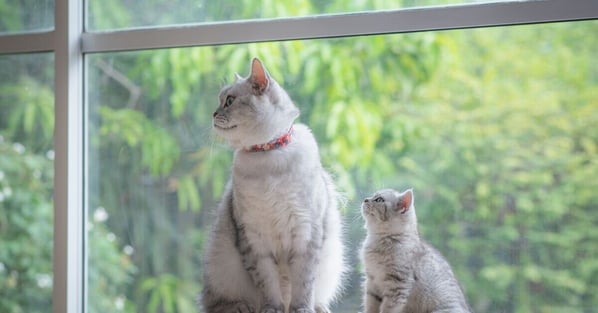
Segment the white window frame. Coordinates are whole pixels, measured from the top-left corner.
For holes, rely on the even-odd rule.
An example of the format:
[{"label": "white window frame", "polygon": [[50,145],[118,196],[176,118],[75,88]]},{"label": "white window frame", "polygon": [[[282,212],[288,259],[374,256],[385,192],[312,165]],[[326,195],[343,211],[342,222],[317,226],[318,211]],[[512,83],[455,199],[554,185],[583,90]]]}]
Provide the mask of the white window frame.
[{"label": "white window frame", "polygon": [[180,25],[98,32],[86,32],[83,25],[84,4],[77,0],[55,0],[55,30],[18,34],[0,34],[0,54],[44,52],[53,52],[55,77],[54,192],[53,313],[77,313],[86,312],[86,226],[87,215],[86,200],[87,196],[86,141],[87,137],[84,60],[86,54],[104,52],[215,45],[302,39],[331,38],[367,35],[513,25],[598,19],[598,0],[534,0],[522,2],[514,1],[414,8],[407,9],[288,18],[222,22],[211,24]]}]

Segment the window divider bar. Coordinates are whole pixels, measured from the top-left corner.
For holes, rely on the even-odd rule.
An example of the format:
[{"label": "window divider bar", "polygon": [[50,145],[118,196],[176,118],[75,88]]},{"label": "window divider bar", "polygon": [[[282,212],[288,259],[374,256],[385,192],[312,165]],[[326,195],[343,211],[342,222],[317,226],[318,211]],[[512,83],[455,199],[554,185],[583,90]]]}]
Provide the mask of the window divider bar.
[{"label": "window divider bar", "polygon": [[48,32],[12,34],[0,35],[0,54],[26,53],[43,52],[49,52],[53,50],[54,46],[53,44],[55,35],[55,31],[46,31]]},{"label": "window divider bar", "polygon": [[54,202],[53,297],[52,312],[57,313],[86,313],[85,302],[86,275],[85,268],[85,231],[86,219],[84,183],[85,182],[84,153],[85,127],[83,93],[83,55],[81,51],[80,38],[83,31],[82,20],[83,10],[82,1],[68,0],[55,0],[55,35],[53,43],[54,47],[55,83],[55,119],[54,142],[55,155],[54,166]]},{"label": "window divider bar", "polygon": [[82,37],[82,52],[87,53],[214,45],[289,40],[326,38],[441,30],[568,21],[598,19],[598,0],[532,0],[530,1],[503,2],[403,9],[399,10],[381,11],[261,20],[253,20],[148,28],[100,32],[85,32]]}]

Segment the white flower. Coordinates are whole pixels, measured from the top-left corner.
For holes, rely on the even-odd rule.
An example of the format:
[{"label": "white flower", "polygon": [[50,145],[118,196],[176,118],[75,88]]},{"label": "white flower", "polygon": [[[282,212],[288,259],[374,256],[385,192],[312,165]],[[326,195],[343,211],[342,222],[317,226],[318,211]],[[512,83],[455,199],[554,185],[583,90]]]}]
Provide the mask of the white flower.
[{"label": "white flower", "polygon": [[115,298],[114,304],[117,310],[122,311],[124,308],[125,301],[124,297],[120,296],[119,296]]},{"label": "white flower", "polygon": [[13,148],[17,153],[22,154],[25,152],[25,147],[20,143],[14,143],[13,146]]},{"label": "white flower", "polygon": [[12,194],[12,189],[10,188],[11,187],[5,186],[2,191],[2,192],[6,197],[10,197]]},{"label": "white flower", "polygon": [[55,151],[53,150],[48,150],[46,154],[46,157],[50,160],[54,160],[55,155]]},{"label": "white flower", "polygon": [[94,212],[94,220],[99,223],[106,221],[108,219],[109,215],[105,209],[104,207],[98,207]]},{"label": "white flower", "polygon": [[111,242],[115,241],[116,237],[117,236],[113,233],[108,233],[107,238],[107,240]]},{"label": "white flower", "polygon": [[43,288],[48,288],[52,286],[52,277],[48,274],[38,274],[36,277],[38,287]]},{"label": "white flower", "polygon": [[125,245],[123,249],[123,252],[127,255],[131,256],[134,252],[134,248],[133,247],[129,245]]}]

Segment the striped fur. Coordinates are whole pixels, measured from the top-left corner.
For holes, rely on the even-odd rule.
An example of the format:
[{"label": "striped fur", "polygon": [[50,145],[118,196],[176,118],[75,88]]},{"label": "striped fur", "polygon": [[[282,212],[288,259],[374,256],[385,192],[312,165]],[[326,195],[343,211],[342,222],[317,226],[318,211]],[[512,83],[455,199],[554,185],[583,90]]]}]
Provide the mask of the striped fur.
[{"label": "striped fur", "polygon": [[449,264],[437,250],[419,237],[412,189],[401,193],[388,189],[376,192],[372,197],[365,199],[362,205],[362,214],[366,222],[367,234],[361,253],[366,275],[364,286],[364,313],[424,313],[439,312],[468,313],[470,310],[462,290]]},{"label": "striped fur", "polygon": [[252,64],[252,70],[248,78],[237,78],[237,82],[223,88],[220,95],[220,106],[214,114],[214,129],[235,149],[232,176],[216,213],[217,221],[213,226],[204,256],[204,287],[200,301],[205,313],[236,312],[283,313],[327,313],[329,306],[339,292],[345,267],[341,234],[341,222],[337,195],[332,180],[321,164],[316,140],[307,126],[298,123],[293,126],[292,137],[287,144],[268,151],[257,151],[245,148],[268,142],[288,131],[299,112],[287,94],[267,73],[257,58]]}]

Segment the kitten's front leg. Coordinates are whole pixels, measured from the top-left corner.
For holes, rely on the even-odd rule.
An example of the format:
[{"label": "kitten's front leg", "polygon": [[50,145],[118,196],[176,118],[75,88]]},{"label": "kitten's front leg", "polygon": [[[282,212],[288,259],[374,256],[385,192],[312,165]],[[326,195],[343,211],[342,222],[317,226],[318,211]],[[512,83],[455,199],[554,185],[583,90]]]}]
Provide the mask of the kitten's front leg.
[{"label": "kitten's front leg", "polygon": [[377,295],[373,292],[368,290],[365,295],[364,304],[365,313],[380,313],[380,307],[382,299]]}]

